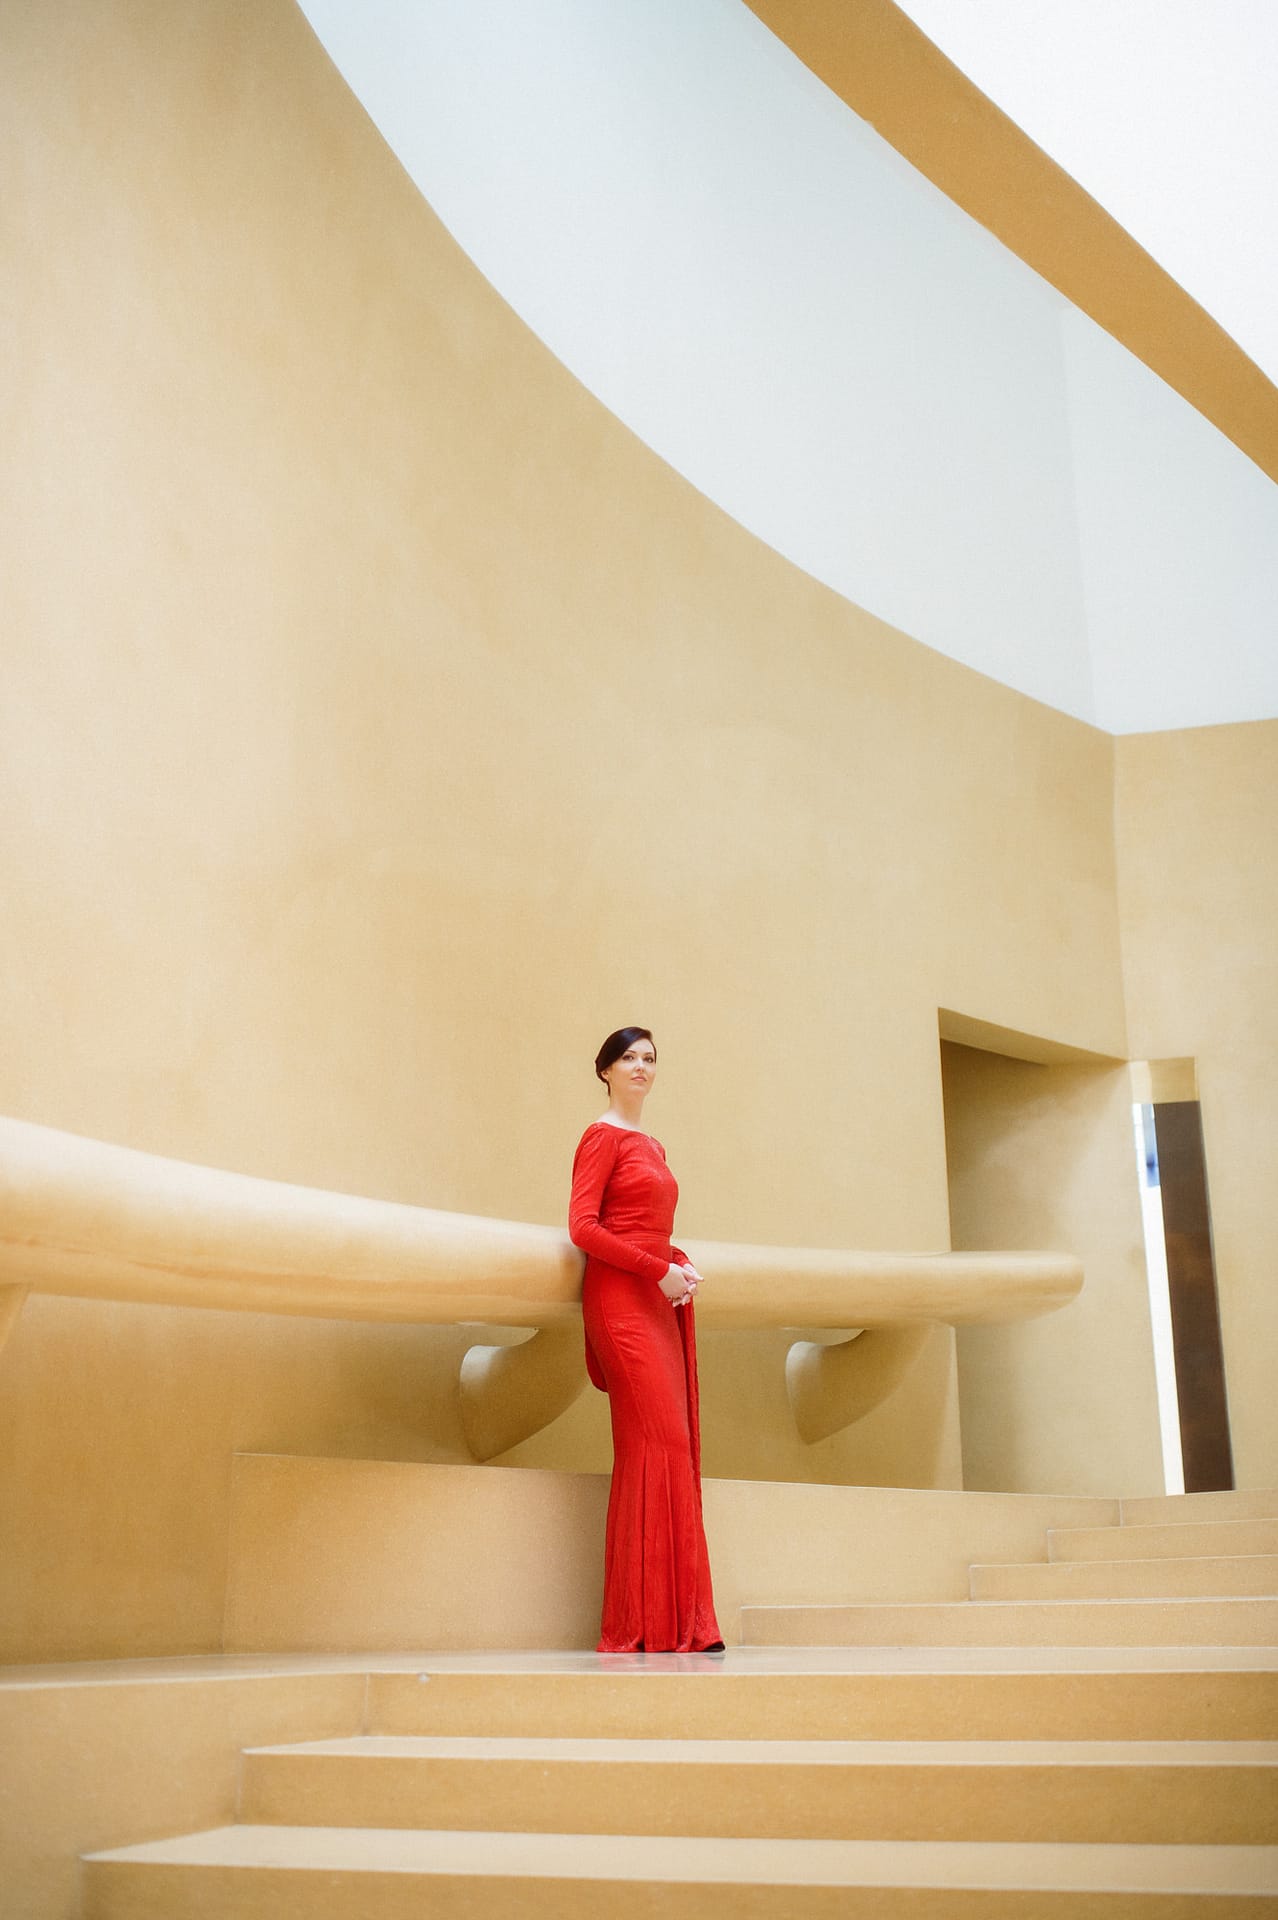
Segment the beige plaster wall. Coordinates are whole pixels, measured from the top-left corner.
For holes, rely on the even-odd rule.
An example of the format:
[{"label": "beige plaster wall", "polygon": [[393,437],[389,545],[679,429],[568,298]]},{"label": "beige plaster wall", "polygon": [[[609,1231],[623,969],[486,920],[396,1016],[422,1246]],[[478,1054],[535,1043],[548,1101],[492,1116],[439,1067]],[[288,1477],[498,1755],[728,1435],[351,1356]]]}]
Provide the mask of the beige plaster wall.
[{"label": "beige plaster wall", "polygon": [[[1124,1050],[1108,739],[936,656],[816,586],[691,491],[593,401],[492,294],[402,176],[286,0],[50,0],[0,11],[5,468],[0,754],[0,1111],[199,1161],[404,1200],[547,1221],[562,1218],[571,1146],[596,1109],[589,1061],[603,1031],[637,1017],[658,1031],[663,1073],[650,1115],[683,1182],[687,1235],[927,1249],[949,1243],[936,1007],[1109,1053]],[[10,1654],[212,1645],[231,1446],[456,1459],[451,1380],[459,1338],[50,1304],[32,1307],[0,1364],[1,1490],[12,1528],[0,1600]],[[775,1340],[706,1343],[704,1381],[709,1469],[835,1480],[956,1480],[959,1461],[949,1334],[938,1335],[924,1368],[863,1428],[806,1451],[786,1425]],[[591,1401],[563,1463],[597,1463],[604,1407]]]},{"label": "beige plaster wall", "polygon": [[[867,1486],[960,1487],[963,1483],[954,1331],[938,1326],[894,1393],[852,1427],[808,1446],[801,1440],[789,1410],[784,1364],[795,1330],[698,1333],[703,1471],[708,1475],[763,1481],[838,1481],[851,1478]],[[606,1396],[589,1387],[569,1409],[542,1431],[500,1456],[500,1465],[606,1472],[611,1464],[609,1404]],[[851,1457],[856,1465],[850,1475],[845,1464]]]},{"label": "beige plaster wall", "polygon": [[208,1650],[221,1648],[233,1458],[241,1450],[470,1463],[455,1397],[456,1368],[473,1335],[456,1330],[350,1326],[336,1322],[31,1298],[0,1362],[0,1660],[49,1660]]},{"label": "beige plaster wall", "polygon": [[1204,1134],[1236,1483],[1241,1487],[1272,1486],[1278,1478],[1278,1287],[1278,1184],[1274,1166],[1278,1135],[1278,720],[1254,724],[1125,737],[1117,742],[1116,814],[1124,952],[1132,1052],[1139,1059],[1192,1057],[1196,1064]]},{"label": "beige plaster wall", "polygon": [[1066,1247],[1084,1260],[1084,1290],[1069,1306],[1045,1320],[1017,1325],[962,1328],[957,1337],[964,1487],[996,1490],[1130,1495],[1162,1493],[1163,1479],[1129,1072],[1123,1065],[1042,1064],[946,1042],[942,1046],[953,1246]]}]

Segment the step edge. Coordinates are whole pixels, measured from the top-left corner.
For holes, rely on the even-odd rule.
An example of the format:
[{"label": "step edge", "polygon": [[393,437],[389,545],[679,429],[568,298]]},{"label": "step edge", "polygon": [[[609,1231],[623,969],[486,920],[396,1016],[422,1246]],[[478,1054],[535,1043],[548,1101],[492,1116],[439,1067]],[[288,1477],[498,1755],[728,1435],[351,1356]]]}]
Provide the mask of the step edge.
[{"label": "step edge", "polygon": [[[764,1765],[781,1756],[790,1764],[854,1764],[859,1757],[889,1765],[1029,1765],[1126,1766],[1167,1764],[1179,1768],[1278,1767],[1278,1740],[1139,1739],[1007,1739],[961,1736],[927,1739],[878,1739],[735,1737],[721,1739],[675,1736],[565,1736],[401,1735],[354,1736],[348,1739],[272,1745],[241,1749],[244,1760],[423,1761],[443,1760],[529,1762],[545,1758],[568,1766],[633,1759],[647,1764]],[[437,1753],[367,1751],[373,1743],[401,1743],[406,1748],[422,1740],[445,1750]],[[483,1753],[450,1751],[486,1743],[500,1749],[517,1741],[527,1751]],[[591,1754],[563,1753],[557,1748],[593,1748]],[[693,1750],[687,1758],[668,1752],[670,1748]],[[753,1747],[754,1752],[705,1751]]]},{"label": "step edge", "polygon": [[1061,1601],[1033,1599],[996,1599],[908,1602],[847,1602],[757,1603],[742,1605],[742,1615],[881,1611],[914,1614],[926,1610],[957,1610],[1070,1606],[1093,1607],[1251,1607],[1272,1605],[1278,1596],[1264,1595],[1192,1595],[1161,1598],[1154,1596],[1080,1598]]},{"label": "step edge", "polygon": [[[681,1879],[715,1884],[715,1865],[731,1854],[770,1854],[772,1872],[755,1871],[751,1879],[762,1884],[873,1886],[896,1888],[947,1886],[1032,1893],[1054,1888],[1070,1893],[1084,1891],[1270,1894],[1278,1890],[1278,1846],[1263,1844],[1123,1843],[1120,1848],[1096,1842],[843,1841],[745,1837],[642,1836],[646,1856],[664,1870],[624,1876],[632,1884],[677,1882]],[[551,1857],[540,1869],[520,1869],[522,1877],[535,1881],[600,1879],[610,1840],[632,1849],[636,1837],[558,1832],[531,1835],[507,1830],[417,1829],[421,1842],[472,1843],[473,1852],[490,1856],[494,1846],[512,1840],[552,1857],[555,1841],[571,1845],[580,1862],[583,1849],[597,1857],[588,1867],[569,1874]],[[356,1830],[327,1827],[268,1827],[246,1825],[202,1829],[167,1839],[81,1854],[86,1869],[185,1867],[196,1870],[211,1863],[196,1856],[183,1860],[179,1848],[267,1831],[311,1847],[319,1834],[347,1835]],[[443,1873],[466,1874],[480,1880],[502,1874],[503,1864],[434,1868],[426,1863],[405,1867],[372,1863],[337,1870],[431,1880]],[[277,1863],[223,1858],[222,1871],[291,1873],[334,1872],[332,1861]],[[847,1869],[859,1867],[863,1877],[878,1864],[904,1855],[910,1868],[931,1867],[930,1875],[897,1873],[850,1879]],[[799,1881],[777,1869],[788,1859],[841,1869],[828,1882],[809,1874]],[[1013,1852],[1025,1870],[1014,1879],[979,1871],[983,1864],[1006,1860]],[[357,1829],[371,1848],[379,1841],[402,1845],[404,1829]],[[1114,1874],[1115,1852],[1121,1852],[1126,1865],[1146,1868],[1145,1875]],[[730,1884],[751,1884],[739,1874],[717,1876]],[[688,1873],[700,1856],[710,1871]],[[1156,1867],[1172,1870],[1170,1879],[1149,1872]]]},{"label": "step edge", "polygon": [[970,1570],[1004,1568],[1018,1570],[1053,1571],[1061,1566],[1094,1565],[1106,1566],[1170,1564],[1176,1566],[1262,1561],[1271,1561],[1278,1566],[1278,1550],[1273,1553],[1241,1554],[1211,1554],[1174,1556],[1152,1555],[1127,1555],[1119,1557],[1107,1557],[1097,1562],[1048,1562],[1038,1561],[1016,1562],[969,1562]]}]

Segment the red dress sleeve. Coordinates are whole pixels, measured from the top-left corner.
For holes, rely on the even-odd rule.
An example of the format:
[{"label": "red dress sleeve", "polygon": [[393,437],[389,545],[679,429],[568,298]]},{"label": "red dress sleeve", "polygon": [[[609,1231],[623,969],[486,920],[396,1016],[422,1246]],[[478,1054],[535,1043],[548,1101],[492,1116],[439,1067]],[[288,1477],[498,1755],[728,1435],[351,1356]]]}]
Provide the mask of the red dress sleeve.
[{"label": "red dress sleeve", "polygon": [[608,1265],[660,1283],[671,1264],[641,1247],[616,1236],[599,1222],[604,1193],[617,1158],[621,1130],[606,1124],[595,1124],[583,1136],[574,1159],[569,1214],[569,1235],[574,1245]]}]

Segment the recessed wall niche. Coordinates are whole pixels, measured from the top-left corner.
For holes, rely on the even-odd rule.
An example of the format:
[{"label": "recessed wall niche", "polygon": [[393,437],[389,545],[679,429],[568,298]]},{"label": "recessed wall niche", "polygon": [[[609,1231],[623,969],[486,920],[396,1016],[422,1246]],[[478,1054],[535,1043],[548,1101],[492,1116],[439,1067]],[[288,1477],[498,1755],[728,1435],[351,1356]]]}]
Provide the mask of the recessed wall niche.
[{"label": "recessed wall niche", "polygon": [[957,1347],[964,1486],[989,1491],[1148,1494],[1162,1492],[1162,1457],[1140,1201],[1132,1154],[1131,1082],[1126,1062],[942,1009],[939,1024],[952,1247],[956,1250],[1035,1249],[1071,1251],[1084,1261],[1084,1291],[1069,1307],[1040,1321],[959,1329]]}]

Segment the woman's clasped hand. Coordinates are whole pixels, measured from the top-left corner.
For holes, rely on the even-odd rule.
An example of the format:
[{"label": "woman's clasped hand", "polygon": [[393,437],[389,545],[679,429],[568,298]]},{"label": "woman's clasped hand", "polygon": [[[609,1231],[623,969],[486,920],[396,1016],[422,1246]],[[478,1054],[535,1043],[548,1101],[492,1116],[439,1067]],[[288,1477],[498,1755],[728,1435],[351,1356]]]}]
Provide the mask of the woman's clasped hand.
[{"label": "woman's clasped hand", "polygon": [[671,1264],[664,1279],[659,1283],[662,1290],[677,1308],[683,1306],[691,1301],[697,1290],[702,1277],[691,1264]]}]

